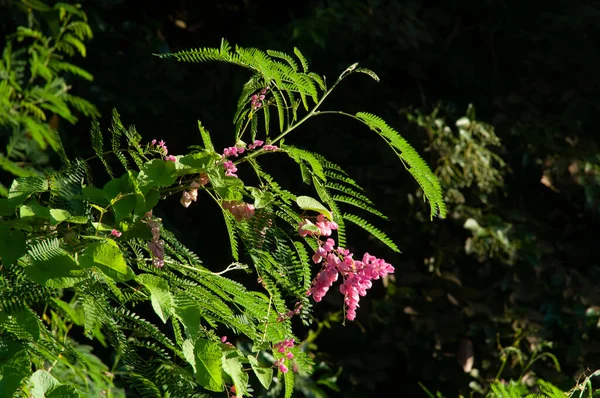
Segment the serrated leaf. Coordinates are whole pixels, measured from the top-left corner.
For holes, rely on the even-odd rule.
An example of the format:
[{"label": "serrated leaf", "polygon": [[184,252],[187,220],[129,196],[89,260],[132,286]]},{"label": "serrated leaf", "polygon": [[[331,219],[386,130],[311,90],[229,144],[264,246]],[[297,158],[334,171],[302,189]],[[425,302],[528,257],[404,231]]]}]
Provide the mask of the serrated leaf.
[{"label": "serrated leaf", "polygon": [[331,221],[333,217],[330,211],[324,206],[320,202],[313,198],[308,196],[297,196],[296,201],[297,205],[303,210],[309,210],[318,212],[326,216]]},{"label": "serrated leaf", "polygon": [[236,390],[236,394],[243,396],[248,393],[248,382],[249,378],[247,373],[243,371],[243,367],[239,357],[236,352],[232,352],[226,354],[222,356],[222,366],[224,371],[230,376],[234,383]]},{"label": "serrated leaf", "polygon": [[273,368],[269,367],[262,367],[256,358],[252,355],[248,355],[247,357],[254,372],[258,379],[261,384],[266,389],[268,390],[273,378]]},{"label": "serrated leaf", "polygon": [[223,390],[222,367],[222,352],[217,343],[204,339],[198,339],[195,344],[194,351],[196,366],[196,379],[200,385],[209,390],[218,392]]},{"label": "serrated leaf", "polygon": [[95,267],[117,282],[124,282],[134,278],[135,274],[127,264],[123,254],[117,243],[110,239],[102,241],[88,244],[84,252],[79,258],[79,262],[82,267]]},{"label": "serrated leaf", "polygon": [[174,303],[173,297],[170,292],[168,282],[164,279],[151,274],[136,275],[135,280],[146,287],[151,292],[151,303],[154,310],[163,322],[166,323],[173,311]]}]

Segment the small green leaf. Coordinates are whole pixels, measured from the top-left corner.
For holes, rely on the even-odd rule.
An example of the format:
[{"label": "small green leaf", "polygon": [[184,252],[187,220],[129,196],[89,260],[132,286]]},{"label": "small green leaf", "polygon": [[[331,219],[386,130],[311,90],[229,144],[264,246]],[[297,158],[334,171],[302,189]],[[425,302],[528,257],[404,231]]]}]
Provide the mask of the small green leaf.
[{"label": "small green leaf", "polygon": [[142,165],[139,175],[137,177],[137,182],[143,195],[151,189],[159,187],[166,187],[172,185],[177,177],[175,172],[176,168],[174,162],[168,161],[161,159],[154,159]]},{"label": "small green leaf", "polygon": [[193,341],[191,339],[187,339],[183,342],[182,347],[182,351],[186,360],[191,365],[193,369],[195,374],[197,373],[196,363],[195,348]]},{"label": "small green leaf", "polygon": [[57,225],[62,222],[69,219],[71,215],[67,210],[59,209],[50,209],[49,211],[52,225]]},{"label": "small green leaf", "polygon": [[20,207],[20,218],[35,217],[40,217],[50,219],[50,210],[46,207],[41,205],[35,204],[31,204],[29,205],[24,205]]},{"label": "small green leaf", "polygon": [[273,193],[268,191],[263,190],[253,187],[248,187],[254,199],[254,205],[256,209],[263,208],[267,206],[275,200]]},{"label": "small green leaf", "polygon": [[0,225],[0,259],[4,265],[12,264],[18,259],[26,253],[26,240],[24,235],[21,231],[13,230],[4,225]]},{"label": "small green leaf", "polygon": [[304,210],[309,210],[318,212],[326,216],[330,220],[334,219],[330,211],[318,201],[316,199],[306,196],[297,196],[296,202],[299,207]]},{"label": "small green leaf", "polygon": [[199,306],[196,303],[194,298],[187,294],[183,293],[179,293],[174,296],[174,304],[175,302],[174,312],[175,316],[183,323],[186,333],[188,337],[195,340],[198,336],[200,329],[201,319]]},{"label": "small green leaf", "polygon": [[272,381],[273,377],[273,368],[269,367],[262,367],[254,356],[248,355],[247,357],[254,372],[258,379],[265,389],[268,389]]},{"label": "small green leaf", "polygon": [[136,275],[135,280],[146,287],[151,292],[151,304],[156,313],[165,324],[173,312],[174,302],[173,297],[169,290],[169,286],[167,281],[157,276],[149,274]]},{"label": "small green leaf", "polygon": [[103,241],[89,244],[86,248],[84,252],[79,258],[79,262],[82,267],[95,267],[99,269],[105,274],[117,282],[124,282],[134,278],[135,274],[127,264],[124,256],[118,245],[111,238]]},{"label": "small green leaf", "polygon": [[222,354],[221,350],[217,344],[205,339],[200,339],[196,341],[194,352],[196,363],[196,379],[200,385],[209,390],[218,392],[223,390],[222,367]]},{"label": "small green leaf", "polygon": [[177,165],[177,175],[182,175],[189,174],[206,172],[206,170],[214,166],[215,162],[219,159],[219,155],[215,153],[211,152],[196,152],[183,156],[178,159]]},{"label": "small green leaf", "polygon": [[31,376],[30,381],[33,385],[33,387],[30,392],[32,398],[46,398],[46,392],[51,391],[60,385],[59,381],[55,378],[48,372],[44,370],[38,370]]},{"label": "small green leaf", "polygon": [[240,361],[240,357],[235,350],[234,352],[225,353],[222,358],[222,366],[224,371],[230,376],[234,383],[236,390],[236,394],[243,396],[248,393],[248,382],[249,378],[248,373],[244,372],[242,364]]}]

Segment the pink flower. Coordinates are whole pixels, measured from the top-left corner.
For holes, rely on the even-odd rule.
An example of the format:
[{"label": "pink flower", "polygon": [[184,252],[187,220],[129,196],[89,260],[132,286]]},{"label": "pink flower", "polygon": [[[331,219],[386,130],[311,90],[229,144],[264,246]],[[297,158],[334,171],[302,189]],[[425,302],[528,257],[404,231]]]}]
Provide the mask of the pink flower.
[{"label": "pink flower", "polygon": [[279,365],[279,369],[282,373],[286,373],[288,372],[288,368],[282,363],[280,364]]},{"label": "pink flower", "polygon": [[235,166],[232,161],[226,161],[223,163],[223,167],[224,167],[226,171],[225,174],[227,176],[236,177],[238,176],[234,173],[238,170]]},{"label": "pink flower", "polygon": [[273,145],[267,144],[268,145],[264,145],[263,148],[266,151],[274,151],[278,150],[278,147]]},{"label": "pink flower", "polygon": [[119,237],[122,235],[122,232],[117,231],[119,230],[114,229],[109,233],[114,236]]},{"label": "pink flower", "polygon": [[175,156],[171,155],[168,156],[164,159],[167,161],[177,162],[175,161],[177,160]]},{"label": "pink flower", "polygon": [[238,222],[244,219],[250,219],[254,216],[255,210],[254,205],[245,203],[246,202],[241,202],[223,201],[223,208],[230,211],[230,212]]},{"label": "pink flower", "polygon": [[264,143],[264,142],[260,140],[256,140],[251,144],[249,144],[247,148],[248,150],[252,150],[257,148],[263,145]]},{"label": "pink flower", "polygon": [[222,336],[220,340],[223,344],[224,343],[227,341],[227,336]]}]

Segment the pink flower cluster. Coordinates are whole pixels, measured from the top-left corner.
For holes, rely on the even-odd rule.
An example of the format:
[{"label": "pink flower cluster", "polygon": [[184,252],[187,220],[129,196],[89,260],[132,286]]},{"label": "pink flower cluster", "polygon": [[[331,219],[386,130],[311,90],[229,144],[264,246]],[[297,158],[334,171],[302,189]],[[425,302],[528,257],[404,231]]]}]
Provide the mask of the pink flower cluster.
[{"label": "pink flower cluster", "polygon": [[273,348],[277,350],[280,353],[284,354],[284,357],[277,359],[274,363],[275,366],[279,368],[282,373],[287,373],[288,369],[285,363],[286,359],[291,361],[294,357],[293,353],[289,349],[294,347],[294,338],[290,339],[287,339],[275,344]]},{"label": "pink flower cluster", "polygon": [[229,210],[230,212],[238,222],[244,219],[250,219],[254,216],[255,210],[254,205],[243,202],[229,201],[223,201],[222,205],[224,209]]},{"label": "pink flower cluster", "polygon": [[113,229],[110,234],[116,237],[120,237],[122,234],[123,233],[115,229]]},{"label": "pink flower cluster", "polygon": [[265,87],[257,94],[252,95],[251,98],[251,105],[253,110],[257,110],[258,109],[262,106],[262,102],[265,98],[265,94],[267,93],[269,87]]},{"label": "pink flower cluster", "polygon": [[307,236],[313,236],[317,233],[303,227],[307,226],[316,226],[320,231],[319,236],[329,236],[332,234],[332,230],[338,230],[338,224],[325,218],[323,214],[317,215],[317,221],[314,225],[310,220],[306,219],[300,223],[298,230],[299,234],[304,237]]},{"label": "pink flower cluster", "polygon": [[205,173],[201,173],[199,177],[190,184],[190,189],[183,191],[182,196],[180,202],[185,208],[189,207],[192,201],[196,202],[198,194],[198,188],[208,183],[209,179]]},{"label": "pink flower cluster", "polygon": [[158,140],[154,139],[150,142],[152,146],[157,146],[158,151],[162,154],[164,160],[166,161],[170,161],[175,162],[176,160],[175,156],[171,155],[168,155],[168,149],[164,140],[156,141]]},{"label": "pink flower cluster", "polygon": [[[152,241],[148,243],[148,247],[152,254],[152,262],[155,267],[162,268],[164,265],[164,241],[160,237],[160,223],[151,219],[147,221],[147,226],[151,229],[152,237],[153,237]],[[150,211],[144,216],[151,218],[153,213]]]},{"label": "pink flower cluster", "polygon": [[241,146],[236,146],[228,147],[224,149],[222,158],[226,160],[222,163],[225,170],[225,175],[232,177],[238,177],[236,173],[238,170],[233,162],[227,158],[233,157],[237,157],[242,154],[247,150],[253,150],[257,149],[262,146],[265,151],[273,151],[278,150],[278,147],[273,145],[268,144],[263,146],[264,141],[260,140],[256,140],[251,144],[250,144],[245,148]]},{"label": "pink flower cluster", "polygon": [[[368,289],[372,288],[372,280],[376,280],[394,272],[394,267],[385,261],[367,253],[364,254],[362,260],[355,260],[352,253],[348,250],[341,247],[335,248],[335,242],[331,237],[324,242],[318,239],[319,245],[317,251],[313,254],[312,259],[317,264],[324,262],[323,267],[316,277],[307,295],[312,295],[316,302],[320,302],[333,284],[337,281],[341,273],[343,281],[339,288],[340,292],[344,295],[344,300],[347,320],[355,320],[360,297],[366,295]],[[320,230],[320,236],[331,236],[332,230],[337,229],[337,224],[319,216],[315,225]],[[300,235],[305,236],[309,235],[314,236],[313,232],[301,228],[311,222],[305,219],[300,225],[299,230]]]}]

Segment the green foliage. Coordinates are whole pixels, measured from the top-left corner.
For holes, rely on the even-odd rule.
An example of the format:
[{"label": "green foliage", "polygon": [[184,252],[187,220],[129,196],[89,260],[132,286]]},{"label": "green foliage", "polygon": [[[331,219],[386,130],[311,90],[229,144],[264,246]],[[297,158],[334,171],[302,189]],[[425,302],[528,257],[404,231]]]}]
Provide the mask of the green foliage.
[{"label": "green foliage", "polygon": [[[303,343],[296,344],[291,322],[296,314],[307,325],[312,322],[311,303],[306,295],[313,283],[310,254],[321,243],[319,227],[301,227],[315,236],[297,237],[300,222],[317,216],[338,222],[338,244],[345,242],[344,220],[354,222],[396,252],[400,250],[390,238],[363,218],[340,210],[338,203],[382,215],[343,169],[315,153],[282,143],[286,136],[312,116],[338,82],[357,68],[348,68],[328,91],[322,78],[308,71],[308,63],[299,50],[293,51],[300,64],[279,52],[272,57],[258,50],[237,48],[233,53],[225,40],[220,48],[177,53],[171,56],[184,61],[219,60],[249,67],[255,74],[244,87],[237,114],[250,120],[274,105],[287,127],[271,140],[264,129],[266,144],[256,142],[262,131],[256,124],[234,120],[236,147],[227,148],[225,156],[215,151],[208,129],[198,125],[204,145],[184,155],[170,155],[164,141],[143,144],[135,128],[124,126],[117,111],[113,112],[108,138],[96,119],[90,128],[94,158],[65,160],[65,169],[46,176],[17,177],[0,203],[3,217],[0,221],[0,257],[2,264],[0,307],[4,310],[0,323],[3,340],[16,345],[7,347],[4,375],[15,374],[14,381],[1,387],[19,396],[84,395],[101,388],[110,395],[136,389],[138,396],[191,396],[208,392],[236,391],[237,396],[249,395],[256,382],[269,390],[274,380],[285,390],[284,397],[292,397],[297,373],[306,377],[314,367]],[[211,198],[222,209],[235,261],[220,272],[204,265],[200,258],[179,241],[152,212],[162,198],[182,194],[181,202],[186,208],[201,194]],[[444,213],[432,172],[408,144],[379,119],[365,116],[365,124],[374,124],[409,165],[416,180],[428,179],[422,187],[442,217]],[[260,156],[277,155],[284,152],[298,164],[307,184],[312,184],[319,198],[294,194],[281,187],[261,166]],[[82,329],[83,336],[115,350],[110,374],[120,376],[101,378],[107,371],[100,361],[71,340],[74,327]],[[248,186],[231,171],[246,163],[254,170],[259,186]],[[226,330],[253,343],[249,353],[218,337]],[[96,163],[101,164],[110,179],[102,186],[95,186],[91,177]],[[258,284],[242,283],[239,269],[256,275]],[[52,369],[60,363],[61,369],[77,367],[76,377]],[[227,150],[247,153],[233,163]],[[308,114],[298,117],[298,104],[303,103]],[[252,145],[241,141],[250,132]],[[78,49],[75,40],[66,40]],[[309,109],[308,98],[316,105]]]},{"label": "green foliage", "polygon": [[[71,59],[77,55],[86,57],[86,48],[84,42],[92,37],[92,31],[87,22],[87,17],[80,7],[64,3],[56,3],[52,7],[40,2],[28,3],[28,26],[19,26],[16,32],[7,36],[0,61],[0,136],[9,140],[6,149],[0,155],[0,168],[16,177],[40,175],[49,156],[43,152],[49,148],[61,155],[63,150],[57,132],[61,119],[73,124],[78,120],[78,116],[98,116],[98,111],[89,101],[70,93],[72,87],[70,83],[73,78],[79,78],[90,81],[94,78],[85,70],[72,63]],[[0,195],[6,196],[7,192],[6,188],[0,184]],[[44,25],[52,26],[56,28],[47,33]]]}]

